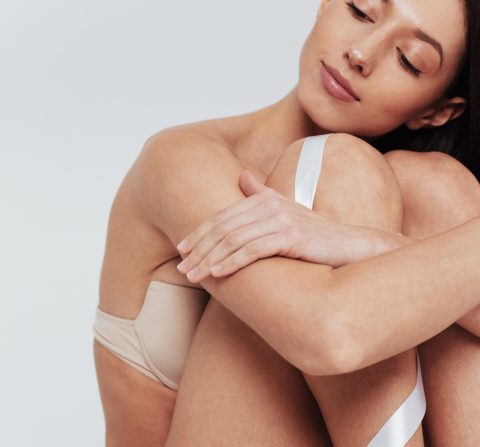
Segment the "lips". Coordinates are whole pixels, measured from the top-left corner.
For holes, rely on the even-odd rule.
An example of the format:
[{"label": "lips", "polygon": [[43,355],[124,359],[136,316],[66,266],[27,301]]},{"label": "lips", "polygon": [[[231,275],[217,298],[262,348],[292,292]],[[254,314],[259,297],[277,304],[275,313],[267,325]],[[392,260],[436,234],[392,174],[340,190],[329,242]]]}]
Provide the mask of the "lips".
[{"label": "lips", "polygon": [[326,89],[334,96],[339,99],[347,102],[360,101],[358,96],[353,89],[351,85],[347,79],[343,77],[339,71],[322,61],[322,80]]}]

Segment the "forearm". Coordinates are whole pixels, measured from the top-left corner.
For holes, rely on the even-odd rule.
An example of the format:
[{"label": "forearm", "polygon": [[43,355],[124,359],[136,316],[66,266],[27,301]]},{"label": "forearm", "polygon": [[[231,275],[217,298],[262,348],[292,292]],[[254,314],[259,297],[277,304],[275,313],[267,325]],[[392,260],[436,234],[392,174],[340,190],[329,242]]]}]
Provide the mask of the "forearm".
[{"label": "forearm", "polygon": [[[415,346],[444,329],[477,305],[480,278],[475,269],[480,259],[480,219],[444,234],[365,260],[334,269],[325,265],[278,257],[260,260],[225,278],[208,278],[200,283],[206,290],[246,323],[292,364],[309,374],[332,374],[357,369]],[[228,150],[205,139],[173,132],[150,140],[135,163],[134,170],[138,202],[146,216],[176,245],[203,222],[245,197],[236,182],[243,168]]]},{"label": "forearm", "polygon": [[[247,323],[283,355],[308,369],[310,373],[329,374],[334,369],[348,371],[361,368],[409,349],[432,337],[456,321],[480,303],[480,276],[477,269],[480,264],[480,218],[476,218],[450,231],[353,264],[330,270],[326,281],[325,266],[292,260],[273,258],[257,262],[225,279],[209,278],[201,283],[211,294]],[[248,273],[250,268],[254,269],[257,279],[247,288],[244,279],[252,280]],[[289,342],[289,333],[294,343],[286,354],[284,344]],[[294,357],[295,347],[300,351],[298,361]],[[330,361],[323,366],[323,356]],[[337,352],[339,357],[332,357],[332,352]],[[273,268],[278,261],[279,269]],[[271,275],[272,281],[265,280]],[[272,295],[271,290],[279,291]]]},{"label": "forearm", "polygon": [[334,297],[329,293],[332,267],[277,256],[259,260],[224,278],[207,277],[200,283],[216,299],[247,324],[266,341],[269,345],[289,362],[304,372],[312,372],[312,359],[321,358],[322,373],[333,374],[337,369],[337,359],[331,357],[349,347],[345,337],[337,337],[333,315],[341,315],[336,311],[337,303],[333,302]]},{"label": "forearm", "polygon": [[[475,218],[450,231],[419,241],[355,264],[345,266],[333,271],[334,294],[356,318],[351,319],[352,326],[350,330],[357,334],[358,343],[365,348],[361,362],[363,366],[391,356],[414,346],[430,338],[458,320],[480,304],[480,276],[478,272],[480,257],[480,218]],[[355,289],[360,301],[350,293]]]},{"label": "forearm", "polygon": [[[362,235],[370,240],[370,244],[368,244],[369,250],[366,250],[362,253],[358,252],[358,260],[366,259],[373,256],[391,251],[418,241],[418,239],[398,233],[391,233],[371,228],[359,228],[357,231],[359,235]],[[480,337],[480,306],[478,306],[460,318],[456,323],[474,335]]]},{"label": "forearm", "polygon": [[349,263],[353,263],[379,255],[418,241],[418,239],[398,233],[389,232],[374,228],[354,225],[340,225],[343,229],[342,236],[345,240],[345,244],[350,246],[351,250],[351,259]]}]

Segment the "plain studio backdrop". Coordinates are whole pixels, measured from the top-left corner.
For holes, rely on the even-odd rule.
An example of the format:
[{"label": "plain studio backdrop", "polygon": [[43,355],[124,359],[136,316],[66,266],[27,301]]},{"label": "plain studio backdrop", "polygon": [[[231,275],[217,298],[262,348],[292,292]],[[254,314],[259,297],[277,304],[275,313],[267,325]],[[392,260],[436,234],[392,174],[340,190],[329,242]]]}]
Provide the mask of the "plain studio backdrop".
[{"label": "plain studio backdrop", "polygon": [[0,197],[1,201],[0,264],[1,321],[0,326],[0,446],[82,447],[103,445],[103,420],[92,355],[92,324],[98,296],[98,284],[111,202],[122,178],[150,135],[172,125],[249,112],[278,101],[296,84],[301,46],[314,22],[318,0],[289,1],[275,0],[198,0],[81,0],[0,0]]}]

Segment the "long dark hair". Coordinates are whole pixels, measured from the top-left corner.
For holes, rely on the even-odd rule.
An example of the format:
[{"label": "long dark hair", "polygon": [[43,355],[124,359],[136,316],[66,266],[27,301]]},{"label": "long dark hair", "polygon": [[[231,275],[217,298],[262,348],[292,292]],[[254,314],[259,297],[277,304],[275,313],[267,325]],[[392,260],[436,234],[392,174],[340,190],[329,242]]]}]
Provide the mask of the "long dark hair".
[{"label": "long dark hair", "polygon": [[480,61],[476,62],[480,55],[480,0],[465,0],[466,13],[466,40],[465,51],[459,66],[456,77],[447,88],[444,94],[447,97],[460,96],[467,100],[467,108],[461,116],[438,128],[427,128],[413,131],[403,125],[387,134],[375,139],[372,143],[380,152],[384,153],[393,149],[405,149],[419,152],[438,151],[446,153],[454,157],[466,166],[476,177],[480,182]]}]

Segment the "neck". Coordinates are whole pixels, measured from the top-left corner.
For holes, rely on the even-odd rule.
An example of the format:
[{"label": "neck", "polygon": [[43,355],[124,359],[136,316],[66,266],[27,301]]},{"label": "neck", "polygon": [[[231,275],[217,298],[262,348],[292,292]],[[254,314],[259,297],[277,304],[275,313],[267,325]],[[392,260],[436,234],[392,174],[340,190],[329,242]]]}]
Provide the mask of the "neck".
[{"label": "neck", "polygon": [[264,181],[273,169],[276,163],[288,145],[297,140],[308,136],[324,134],[326,131],[318,127],[306,114],[298,100],[296,87],[288,94],[275,104],[238,118],[246,119],[247,125],[243,132],[237,134],[233,146],[238,157],[244,161],[245,165]]}]

